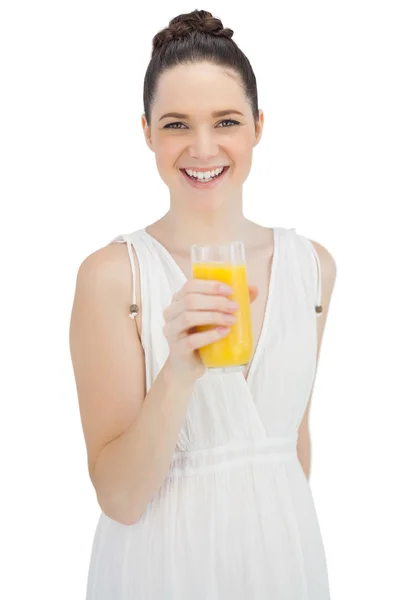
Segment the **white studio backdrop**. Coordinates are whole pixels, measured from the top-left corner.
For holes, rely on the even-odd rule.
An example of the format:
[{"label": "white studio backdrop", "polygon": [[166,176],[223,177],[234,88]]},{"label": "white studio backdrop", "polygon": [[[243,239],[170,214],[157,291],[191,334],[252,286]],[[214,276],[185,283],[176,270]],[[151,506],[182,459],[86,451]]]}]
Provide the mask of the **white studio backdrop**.
[{"label": "white studio backdrop", "polygon": [[325,546],[333,600],[400,598],[398,573],[400,528],[399,441],[399,238],[400,162],[399,21],[397,2],[363,2],[353,0],[235,4],[220,0],[199,6],[177,1],[158,6],[123,1],[15,2],[0,7],[0,95],[2,320],[1,555],[0,597],[10,600],[37,596],[44,600],[84,599],[92,540],[100,511],[88,476],[86,454],[69,351],[69,323],[77,272],[82,259],[117,236],[148,225],[168,211],[168,191],[157,172],[153,154],[146,146],[141,126],[143,79],[151,53],[151,38],[175,16],[198,8],[210,11],[235,32],[233,37],[248,57],[257,76],[259,103],[265,114],[264,136],[254,151],[252,171],[244,186],[244,213],[262,225],[290,227],[324,245],[336,260],[337,276],[324,336],[310,414],[312,447],[311,486]]}]

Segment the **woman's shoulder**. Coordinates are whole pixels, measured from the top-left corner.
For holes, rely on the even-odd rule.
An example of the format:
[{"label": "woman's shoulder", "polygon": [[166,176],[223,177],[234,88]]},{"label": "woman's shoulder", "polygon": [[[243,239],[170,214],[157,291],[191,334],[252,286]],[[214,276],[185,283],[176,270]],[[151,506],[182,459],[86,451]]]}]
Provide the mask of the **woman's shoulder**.
[{"label": "woman's shoulder", "polygon": [[315,240],[310,238],[305,235],[298,232],[294,229],[297,238],[301,243],[307,247],[312,249],[314,254],[316,254],[319,260],[322,269],[326,272],[328,277],[334,278],[336,274],[336,262],[330,250],[319,242]]},{"label": "woman's shoulder", "polygon": [[84,258],[79,269],[84,269],[87,271],[95,271],[99,274],[102,273],[116,276],[120,275],[121,270],[123,270],[126,265],[126,248],[121,235],[105,245],[95,250]]},{"label": "woman's shoulder", "polygon": [[93,290],[93,293],[104,295],[106,293],[126,303],[126,313],[129,315],[130,300],[132,296],[132,281],[131,268],[129,259],[125,244],[112,243],[99,248],[85,257],[80,265],[77,276],[77,286]]},{"label": "woman's shoulder", "polygon": [[124,310],[127,316],[131,316],[131,310],[133,302],[137,305],[138,311],[135,320],[140,340],[141,338],[141,285],[138,258],[134,247],[124,235],[119,244],[113,241],[96,250],[85,258],[80,266],[79,273],[80,279],[84,278],[88,281],[92,281],[100,289],[114,290],[117,298],[124,304]]}]

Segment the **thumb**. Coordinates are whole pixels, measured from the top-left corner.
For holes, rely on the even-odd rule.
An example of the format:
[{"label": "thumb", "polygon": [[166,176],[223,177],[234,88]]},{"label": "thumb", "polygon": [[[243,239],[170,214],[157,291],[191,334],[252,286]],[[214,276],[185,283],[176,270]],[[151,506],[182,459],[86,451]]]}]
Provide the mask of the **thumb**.
[{"label": "thumb", "polygon": [[257,286],[249,285],[248,285],[250,300],[251,303],[256,299],[259,293]]}]

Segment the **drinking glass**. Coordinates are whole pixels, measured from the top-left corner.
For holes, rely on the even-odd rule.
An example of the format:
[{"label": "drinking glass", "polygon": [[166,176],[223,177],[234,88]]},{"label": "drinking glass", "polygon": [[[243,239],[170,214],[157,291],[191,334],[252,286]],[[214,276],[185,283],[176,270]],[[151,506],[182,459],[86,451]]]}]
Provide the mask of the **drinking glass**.
[{"label": "drinking glass", "polygon": [[[249,291],[247,281],[247,275],[244,243],[239,239],[225,244],[217,245],[191,245],[191,259],[192,273],[194,278],[206,280],[217,280],[230,286],[233,291],[230,298],[238,303],[239,308],[233,313],[237,320],[230,327],[229,333],[220,339],[198,349],[200,356],[208,371],[224,373],[243,370],[252,358],[253,342]],[[202,325],[196,327],[197,332],[215,328],[215,325]]]}]

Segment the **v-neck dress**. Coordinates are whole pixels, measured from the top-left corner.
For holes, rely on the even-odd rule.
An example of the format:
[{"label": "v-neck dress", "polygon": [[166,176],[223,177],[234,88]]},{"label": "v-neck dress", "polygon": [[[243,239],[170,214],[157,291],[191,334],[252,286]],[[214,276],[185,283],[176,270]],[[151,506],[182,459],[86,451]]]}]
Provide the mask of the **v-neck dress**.
[{"label": "v-neck dress", "polygon": [[[94,536],[87,585],[86,600],[330,600],[325,552],[312,492],[297,455],[298,430],[310,396],[316,372],[317,350],[317,321],[321,299],[321,273],[318,255],[310,240],[291,228],[275,227],[273,256],[268,299],[260,336],[246,380],[242,372],[204,374],[195,384],[167,475],[160,489],[133,526],[121,524],[101,512]],[[150,389],[169,354],[169,345],[163,333],[163,311],[186,280],[186,276],[166,248],[143,228],[114,238],[110,243],[126,243],[134,278],[135,274],[132,245],[138,257],[141,288],[142,336],[146,369],[146,393]],[[134,279],[132,305],[136,303],[136,287]]]}]

